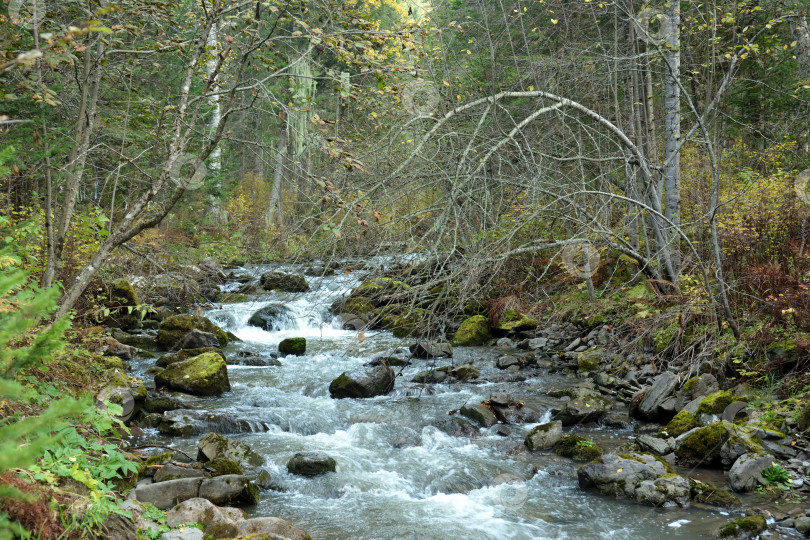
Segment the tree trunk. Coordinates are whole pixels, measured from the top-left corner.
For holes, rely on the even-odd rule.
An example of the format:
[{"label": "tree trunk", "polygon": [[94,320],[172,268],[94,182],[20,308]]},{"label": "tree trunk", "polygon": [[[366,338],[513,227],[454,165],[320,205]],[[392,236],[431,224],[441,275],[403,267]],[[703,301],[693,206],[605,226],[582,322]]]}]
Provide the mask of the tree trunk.
[{"label": "tree trunk", "polygon": [[680,137],[680,55],[680,2],[671,1],[666,4],[666,22],[667,38],[662,48],[665,65],[664,88],[664,165],[663,169],[665,206],[665,215],[675,227],[668,227],[666,237],[667,245],[663,247],[669,251],[673,274],[669,278],[677,284],[680,271],[680,260],[679,239],[676,229],[680,224]]},{"label": "tree trunk", "polygon": [[272,227],[277,219],[277,209],[282,189],[287,149],[287,116],[282,110],[282,121],[276,155],[276,161],[273,184],[268,209],[265,217],[266,227]]}]

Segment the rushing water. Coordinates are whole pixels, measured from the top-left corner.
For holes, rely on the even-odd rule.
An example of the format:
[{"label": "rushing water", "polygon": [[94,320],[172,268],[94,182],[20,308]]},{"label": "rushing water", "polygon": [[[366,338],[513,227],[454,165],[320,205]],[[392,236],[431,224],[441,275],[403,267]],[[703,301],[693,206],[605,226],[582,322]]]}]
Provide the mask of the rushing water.
[{"label": "rushing water", "polygon": [[[699,509],[653,509],[581,491],[576,483],[576,464],[551,454],[516,451],[531,425],[511,426],[509,436],[498,436],[493,428],[473,438],[451,436],[436,427],[448,421],[448,411],[489,398],[490,392],[505,391],[529,403],[557,379],[543,374],[522,382],[437,385],[425,387],[408,382],[431,361],[417,361],[402,372],[391,395],[365,400],[332,400],[327,385],[343,371],[359,368],[379,351],[409,344],[385,332],[345,332],[327,311],[330,303],[359,283],[359,275],[339,274],[324,278],[307,278],[313,291],[300,295],[270,293],[250,302],[223,305],[204,314],[245,341],[227,348],[229,356],[244,351],[268,354],[286,337],[307,337],[307,356],[281,358],[281,367],[228,366],[232,391],[220,397],[202,400],[202,407],[271,426],[271,431],[228,435],[245,442],[265,458],[265,466],[282,491],[266,491],[251,514],[281,516],[309,532],[314,539],[564,539],[623,539],[704,538],[729,517],[722,512]],[[298,451],[320,451],[331,455],[338,462],[337,472],[314,478],[291,476],[284,465]],[[271,303],[284,303],[292,314],[282,330],[270,332],[246,325],[251,313]],[[454,362],[473,360],[478,369],[498,380],[491,348],[456,348]],[[171,439],[171,444],[188,451],[195,448],[198,436]],[[613,432],[595,430],[589,434],[609,443]],[[152,432],[147,438],[165,445],[166,439]],[[242,269],[257,277],[265,268]],[[616,442],[631,434],[619,433]]]}]

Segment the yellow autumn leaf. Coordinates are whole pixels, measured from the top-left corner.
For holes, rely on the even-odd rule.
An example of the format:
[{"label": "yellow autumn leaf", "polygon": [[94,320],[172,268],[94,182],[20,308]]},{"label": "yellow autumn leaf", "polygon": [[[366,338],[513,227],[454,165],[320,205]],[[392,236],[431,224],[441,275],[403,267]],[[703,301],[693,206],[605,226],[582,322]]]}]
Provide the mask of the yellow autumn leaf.
[{"label": "yellow autumn leaf", "polygon": [[559,21],[555,19],[551,19],[552,24],[556,25],[558,22]]}]

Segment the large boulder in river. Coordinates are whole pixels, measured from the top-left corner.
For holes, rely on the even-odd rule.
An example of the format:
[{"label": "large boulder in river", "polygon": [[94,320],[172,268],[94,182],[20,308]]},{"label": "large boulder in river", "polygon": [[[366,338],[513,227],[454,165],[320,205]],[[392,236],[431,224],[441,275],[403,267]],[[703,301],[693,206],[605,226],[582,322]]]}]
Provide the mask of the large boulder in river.
[{"label": "large boulder in river", "polygon": [[198,461],[205,462],[211,461],[223,458],[231,460],[243,467],[257,467],[263,464],[263,458],[255,452],[246,444],[215,433],[209,433],[198,440],[198,453],[197,457]]},{"label": "large boulder in river", "polygon": [[242,475],[225,475],[212,478],[185,478],[150,484],[139,485],[135,490],[135,499],[140,502],[149,502],[159,509],[166,510],[184,501],[199,497],[218,505],[231,504],[256,504],[258,500],[258,488]]},{"label": "large boulder in river", "polygon": [[546,449],[553,447],[563,437],[562,424],[560,421],[555,421],[537,426],[530,431],[527,435],[524,442],[528,449],[532,451]]},{"label": "large boulder in river", "polygon": [[226,360],[224,352],[218,347],[204,347],[206,348],[182,349],[173,353],[167,353],[160,357],[155,364],[158,367],[164,368],[171,364],[191,358],[206,353],[216,353]]},{"label": "large boulder in river", "polygon": [[197,330],[215,335],[220,346],[223,347],[228,344],[229,339],[225,332],[206,317],[190,314],[170,316],[160,323],[158,330],[158,342],[164,349],[171,350],[179,349],[186,335],[193,330]]},{"label": "large boulder in river", "polygon": [[454,346],[477,346],[484,345],[493,339],[489,326],[488,319],[482,315],[477,315],[468,318],[464,321],[456,332],[451,343]]},{"label": "large boulder in river", "polygon": [[568,426],[597,421],[603,416],[612,408],[613,404],[611,400],[593,391],[579,389],[579,391],[570,396],[570,401],[564,402],[561,408],[554,417],[555,420],[561,421],[563,426]]},{"label": "large boulder in river", "polygon": [[281,341],[278,346],[279,355],[285,356],[289,355],[302,356],[306,353],[306,339],[300,337],[298,338],[287,338]]},{"label": "large boulder in river", "polygon": [[211,348],[215,348],[220,346],[217,336],[212,333],[202,331],[197,329],[193,329],[186,334],[180,342],[179,349],[190,349]]},{"label": "large boulder in river", "polygon": [[268,271],[263,274],[260,279],[261,284],[265,290],[274,290],[284,292],[308,292],[310,288],[306,280],[303,276],[277,271]]},{"label": "large boulder in river", "polygon": [[298,453],[293,456],[287,464],[287,470],[292,474],[304,476],[316,476],[324,474],[328,472],[335,472],[336,468],[336,461],[329,456],[319,453],[306,452],[304,453]]},{"label": "large boulder in river", "polygon": [[718,422],[706,426],[694,429],[682,435],[676,439],[676,446],[675,453],[680,463],[690,466],[694,465],[711,466],[720,464],[722,458],[721,453],[723,447],[735,430],[735,425],[725,422]]},{"label": "large boulder in river", "polygon": [[688,506],[690,498],[690,486],[687,480],[672,473],[671,467],[662,460],[649,454],[638,453],[616,455],[608,454],[578,469],[579,488],[597,491],[602,494],[631,499],[638,502],[655,506]]},{"label": "large boulder in river", "polygon": [[388,365],[380,365],[370,369],[345,372],[331,382],[329,389],[331,397],[336,399],[349,398],[366,398],[388,394],[393,390],[396,376],[393,370]]},{"label": "large boulder in river", "polygon": [[453,357],[453,352],[452,347],[449,343],[443,342],[423,340],[416,343],[410,346],[409,349],[414,358],[430,358]]},{"label": "large boulder in river", "polygon": [[264,330],[273,332],[286,329],[291,327],[294,321],[294,317],[291,310],[287,307],[281,304],[272,304],[262,308],[254,313],[248,321],[249,325],[264,329]]},{"label": "large boulder in river", "polygon": [[155,376],[156,387],[164,387],[192,394],[209,396],[222,394],[230,389],[226,363],[220,355],[215,353],[204,353],[204,354],[174,363]]},{"label": "large boulder in river", "polygon": [[741,492],[751,491],[759,484],[765,484],[766,482],[762,476],[762,472],[778,462],[772,455],[761,453],[746,453],[737,459],[729,471],[728,476],[731,487],[734,491]]}]

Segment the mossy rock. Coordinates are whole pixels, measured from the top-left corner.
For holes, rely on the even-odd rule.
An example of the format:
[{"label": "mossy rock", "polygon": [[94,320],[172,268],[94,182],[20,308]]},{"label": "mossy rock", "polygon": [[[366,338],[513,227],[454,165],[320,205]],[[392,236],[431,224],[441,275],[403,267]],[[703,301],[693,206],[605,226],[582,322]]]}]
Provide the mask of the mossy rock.
[{"label": "mossy rock", "polygon": [[497,323],[493,328],[496,332],[516,332],[534,330],[538,324],[536,320],[514,310],[506,310],[501,316]]},{"label": "mossy rock", "polygon": [[155,364],[158,367],[167,367],[168,365],[210,352],[218,354],[225,360],[226,359],[224,353],[221,349],[213,347],[202,347],[204,348],[188,349],[182,349],[174,353],[167,353],[160,357]]},{"label": "mossy rock", "polygon": [[658,432],[658,436],[662,438],[673,437],[677,437],[685,433],[698,426],[697,418],[693,414],[686,410],[682,410],[672,418],[669,423]]},{"label": "mossy rock", "polygon": [[108,300],[104,303],[110,311],[110,315],[104,321],[107,325],[121,328],[125,330],[137,329],[141,327],[141,314],[140,310],[136,309],[139,304],[137,293],[134,288],[128,280],[123,279],[118,281],[110,287]]},{"label": "mossy rock", "polygon": [[653,340],[656,351],[659,354],[668,348],[681,327],[678,323],[673,323],[668,326],[657,329],[653,334]]},{"label": "mossy rock", "polygon": [[385,295],[390,295],[406,291],[410,289],[409,285],[402,281],[387,277],[380,277],[366,280],[351,292],[351,297],[364,296],[376,300]]},{"label": "mossy rock", "polygon": [[123,371],[125,370],[125,366],[123,360],[116,356],[102,356],[98,358],[98,363],[105,369],[111,370],[116,369]]},{"label": "mossy rock", "polygon": [[174,452],[168,451],[148,457],[144,462],[146,466],[161,465],[169,462],[174,456]]},{"label": "mossy rock", "polygon": [[739,497],[726,490],[718,488],[708,482],[696,480],[689,478],[690,490],[690,495],[695,502],[718,507],[737,507],[742,506],[742,502]]},{"label": "mossy rock", "polygon": [[727,406],[739,399],[734,396],[730,390],[721,390],[707,396],[700,402],[696,411],[695,416],[699,418],[701,414],[719,415],[723,413]]},{"label": "mossy rock", "polygon": [[464,305],[462,310],[464,314],[469,317],[480,315],[487,315],[487,307],[482,303],[478,301],[471,301]]},{"label": "mossy rock", "polygon": [[486,344],[493,339],[489,327],[488,319],[482,315],[476,315],[465,320],[456,332],[451,343],[454,346],[478,346]]},{"label": "mossy rock", "polygon": [[731,425],[724,422],[718,422],[698,429],[686,437],[674,452],[679,460],[685,464],[692,465],[700,464],[705,465],[713,465],[719,463],[721,448],[730,438],[729,428]]},{"label": "mossy rock", "polygon": [[352,314],[361,317],[366,316],[375,310],[375,306],[369,297],[362,296],[353,296],[341,301],[336,302],[333,306],[333,311],[338,314],[342,313],[345,314]]},{"label": "mossy rock", "polygon": [[155,376],[156,387],[164,387],[192,394],[209,396],[218,395],[230,390],[226,364],[223,358],[217,353],[207,353],[169,365],[165,370]]},{"label": "mossy rock", "polygon": [[219,327],[206,317],[190,314],[182,314],[169,317],[163,320],[160,324],[158,331],[158,344],[167,349],[171,349],[175,347],[180,343],[187,333],[194,329],[213,334],[217,337],[217,340],[222,347],[228,344],[229,339],[226,333]]},{"label": "mossy rock", "polygon": [[589,462],[602,456],[602,449],[592,441],[584,437],[577,435],[570,435],[564,437],[557,442],[554,447],[554,452],[560,456],[567,457],[580,462]]},{"label": "mossy rock", "polygon": [[734,538],[742,535],[753,538],[766,530],[767,526],[765,517],[758,515],[748,516],[736,519],[723,526],[718,533],[718,538]]},{"label": "mossy rock", "polygon": [[658,478],[677,476],[674,471],[673,467],[663,458],[650,452],[635,452],[630,454],[617,454],[618,457],[635,461],[641,463],[649,465],[650,463],[644,460],[641,456],[647,456],[659,462],[666,473],[658,475]]},{"label": "mossy rock", "polygon": [[599,368],[599,362],[604,352],[604,349],[599,347],[593,347],[581,353],[580,353],[577,359],[578,371],[580,373],[587,373],[595,371]]},{"label": "mossy rock", "polygon": [[808,401],[800,411],[798,415],[797,422],[797,426],[800,431],[805,431],[810,429],[810,401]]},{"label": "mossy rock", "polygon": [[303,356],[306,352],[306,338],[288,338],[281,341],[278,346],[279,353],[284,356],[290,355]]},{"label": "mossy rock", "polygon": [[405,308],[400,304],[391,304],[389,305],[380,307],[372,310],[371,322],[374,328],[389,330],[393,329],[394,323],[396,319]]},{"label": "mossy rock", "polygon": [[277,271],[268,271],[263,274],[260,279],[261,284],[265,290],[275,290],[285,292],[301,293],[308,292],[310,288],[306,280],[303,276]]},{"label": "mossy rock", "polygon": [[400,338],[411,337],[419,337],[424,329],[424,322],[426,311],[423,309],[415,308],[409,310],[406,314],[394,318],[391,329],[393,333],[394,337]]},{"label": "mossy rock", "polygon": [[230,459],[224,458],[219,458],[205,462],[205,468],[211,472],[213,476],[219,476],[233,474],[244,475],[243,471],[239,464]]}]

